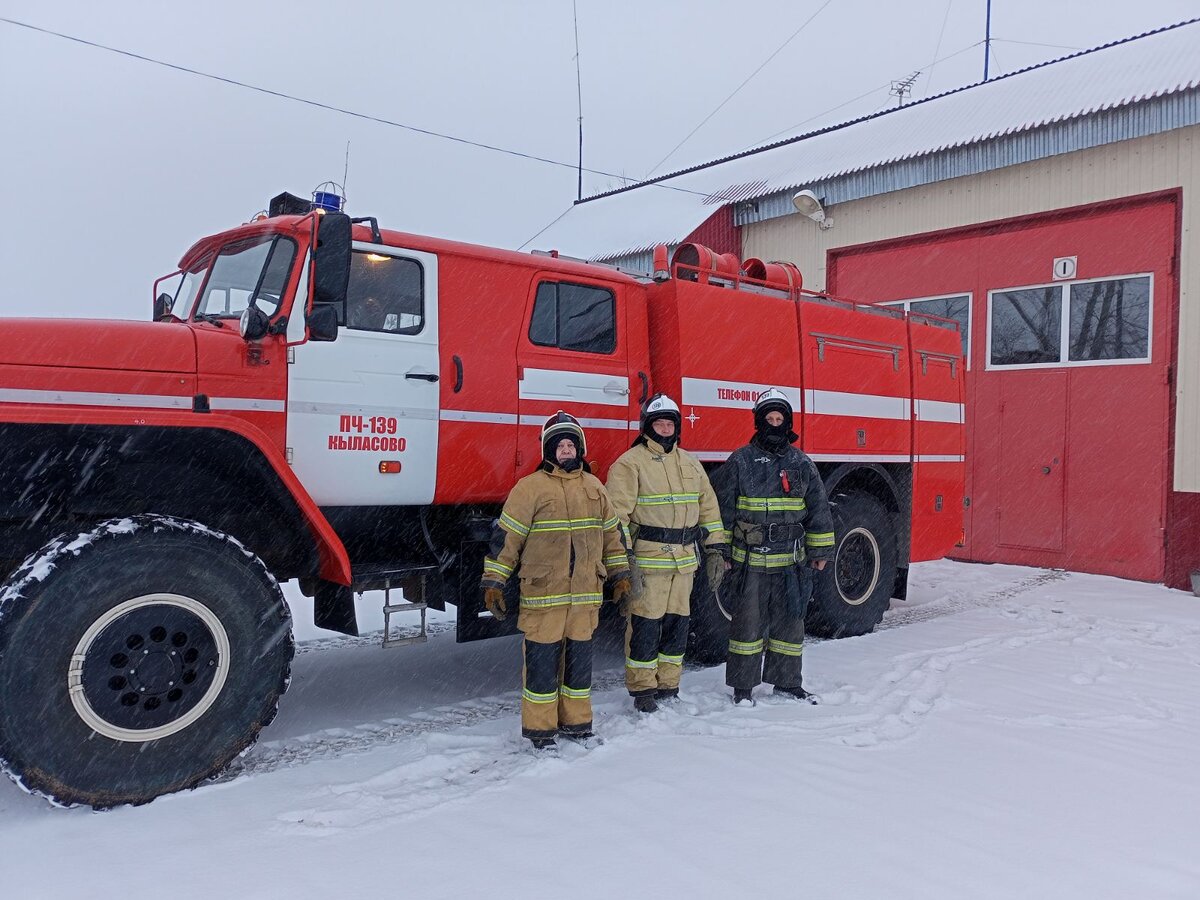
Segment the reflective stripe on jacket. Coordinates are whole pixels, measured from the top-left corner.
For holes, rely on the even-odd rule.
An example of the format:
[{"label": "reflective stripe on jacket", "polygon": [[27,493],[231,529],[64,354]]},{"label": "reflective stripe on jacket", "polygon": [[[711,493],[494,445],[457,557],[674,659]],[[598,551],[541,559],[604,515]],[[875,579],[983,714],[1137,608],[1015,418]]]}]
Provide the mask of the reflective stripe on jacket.
[{"label": "reflective stripe on jacket", "polygon": [[511,491],[493,531],[492,542],[484,565],[483,580],[504,583],[516,572],[521,581],[521,607],[538,608],[576,604],[601,604],[604,578],[629,568],[619,520],[599,479],[579,469],[569,474],[556,466],[549,470],[541,468],[520,480]]},{"label": "reflective stripe on jacket", "polygon": [[[812,459],[790,444],[778,455],[753,442],[733,452],[726,463],[714,472],[712,479],[725,525],[731,531],[732,559],[755,568],[782,568],[805,560],[831,558],[834,546],[834,526],[823,483]],[[770,525],[796,527],[795,532],[803,531],[803,541],[798,537],[771,540]]]},{"label": "reflective stripe on jacket", "polygon": [[692,572],[699,566],[694,543],[684,545],[639,539],[638,526],[678,529],[700,526],[704,531],[703,545],[723,545],[725,536],[716,495],[700,462],[677,446],[668,453],[656,442],[647,439],[637,443],[614,462],[609,471],[607,487],[613,508],[626,528],[626,537],[633,536],[632,547],[640,569],[645,574],[656,572]]}]

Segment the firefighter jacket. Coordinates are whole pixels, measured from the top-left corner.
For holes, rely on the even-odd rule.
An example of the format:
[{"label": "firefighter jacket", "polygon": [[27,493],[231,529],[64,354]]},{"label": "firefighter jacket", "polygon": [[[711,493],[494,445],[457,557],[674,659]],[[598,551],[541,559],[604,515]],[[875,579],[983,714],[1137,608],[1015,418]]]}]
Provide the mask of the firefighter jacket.
[{"label": "firefighter jacket", "polygon": [[[654,440],[642,438],[612,464],[608,476],[607,487],[614,511],[620,517],[626,538],[643,573],[664,572],[694,572],[698,565],[695,544],[701,538],[706,546],[721,546],[726,542],[716,495],[700,462],[677,446],[669,454]],[[692,531],[690,540],[686,534],[646,538],[642,536],[643,528],[647,530]]]},{"label": "firefighter jacket", "polygon": [[774,569],[792,566],[809,558],[816,560],[831,557],[834,546],[834,526],[824,487],[814,464],[808,456],[790,444],[778,453],[771,452],[752,439],[750,444],[736,450],[725,464],[713,474],[713,481],[725,526],[729,529],[733,562],[745,564],[754,569]]},{"label": "firefighter jacket", "polygon": [[516,570],[521,582],[520,605],[524,610],[574,605],[600,605],[605,577],[628,570],[627,556],[619,521],[600,480],[581,469],[570,473],[544,462],[538,470],[518,481],[507,498],[493,534],[490,550],[484,565],[484,580],[504,584]]}]

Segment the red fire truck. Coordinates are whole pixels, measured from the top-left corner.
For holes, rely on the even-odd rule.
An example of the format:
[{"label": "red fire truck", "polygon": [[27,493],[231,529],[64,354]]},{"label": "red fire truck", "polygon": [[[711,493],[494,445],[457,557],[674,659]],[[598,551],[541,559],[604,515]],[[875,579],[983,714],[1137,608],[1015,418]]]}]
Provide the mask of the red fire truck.
[{"label": "red fire truck", "polygon": [[[156,282],[153,322],[0,320],[0,558],[0,765],[23,786],[62,804],[120,805],[196,785],[228,764],[271,719],[288,680],[293,650],[289,613],[277,581],[297,578],[322,627],[355,635],[355,592],[402,587],[406,602],[387,602],[384,615],[456,603],[459,641],[512,633],[515,616],[498,623],[482,609],[477,587],[490,526],[513,482],[538,464],[540,425],[559,408],[581,419],[599,478],[636,435],[640,402],[658,390],[677,399],[684,413],[682,445],[715,466],[752,433],[751,406],[758,393],[773,386],[791,397],[804,450],[819,464],[835,508],[837,559],[821,577],[809,617],[810,631],[828,636],[862,634],[876,626],[893,595],[902,596],[909,561],[942,557],[960,540],[964,477],[962,357],[955,323],[805,293],[795,267],[725,257],[693,243],[656,254],[655,272],[642,276],[549,254],[521,254],[380,229],[373,218],[352,219],[333,204],[282,194],[266,216],[194,244],[173,275]],[[723,659],[726,616],[702,583],[694,597],[693,656]]]}]

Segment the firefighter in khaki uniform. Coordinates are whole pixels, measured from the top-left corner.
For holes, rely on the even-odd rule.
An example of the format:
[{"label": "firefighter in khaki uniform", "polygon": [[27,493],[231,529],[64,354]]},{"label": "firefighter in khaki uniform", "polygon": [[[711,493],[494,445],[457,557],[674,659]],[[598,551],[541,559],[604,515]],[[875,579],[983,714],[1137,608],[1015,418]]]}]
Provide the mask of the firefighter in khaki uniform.
[{"label": "firefighter in khaki uniform", "polygon": [[733,568],[725,582],[733,607],[725,682],[734,689],[733,703],[753,705],[752,689],[763,681],[774,685],[774,693],[815,703],[817,699],[802,687],[802,660],[805,610],[812,591],[812,568],[823,569],[835,546],[834,528],[824,486],[812,460],[794,446],[792,406],[782,392],[772,388],[758,397],[754,409],[755,434],[749,444],[735,451],[713,477],[723,519],[731,534]]},{"label": "firefighter in khaki uniform", "polygon": [[522,733],[538,750],[554,746],[556,734],[577,739],[591,737],[592,634],[597,624],[605,577],[611,582],[613,600],[620,603],[631,589],[626,551],[619,522],[601,482],[591,474],[584,457],[586,450],[584,432],[575,418],[561,411],[547,421],[542,431],[543,460],[535,472],[521,479],[510,492],[494,531],[484,569],[482,586],[486,608],[500,620],[508,614],[502,588],[514,570],[520,579],[519,628],[524,634]]},{"label": "firefighter in khaki uniform", "polygon": [[633,445],[611,467],[606,484],[615,511],[626,530],[634,588],[626,613],[626,684],[638,712],[655,712],[658,701],[677,698],[688,630],[689,602],[697,564],[696,543],[703,539],[711,583],[717,584],[724,575],[726,544],[717,499],[701,464],[678,446],[681,418],[679,408],[667,395],[657,394],[642,407],[641,433]]}]

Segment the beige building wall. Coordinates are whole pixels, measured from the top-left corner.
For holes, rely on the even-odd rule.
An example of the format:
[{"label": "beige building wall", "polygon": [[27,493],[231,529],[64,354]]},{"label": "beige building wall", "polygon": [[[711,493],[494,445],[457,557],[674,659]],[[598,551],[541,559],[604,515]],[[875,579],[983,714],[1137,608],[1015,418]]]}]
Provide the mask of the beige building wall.
[{"label": "beige building wall", "polygon": [[794,261],[803,273],[806,289],[821,290],[826,286],[826,252],[831,249],[969,225],[1169,189],[1183,188],[1180,276],[1179,364],[1176,380],[1177,411],[1174,489],[1200,493],[1200,221],[1196,199],[1200,184],[1200,125],[1158,135],[1137,139],[834,205],[826,210],[834,226],[826,231],[799,214],[745,226],[742,233],[743,257]]}]

